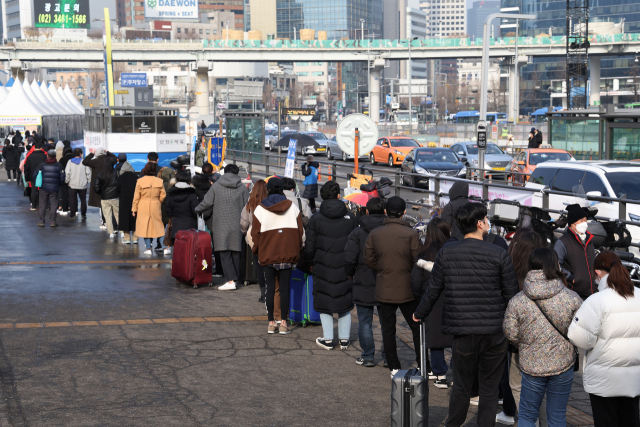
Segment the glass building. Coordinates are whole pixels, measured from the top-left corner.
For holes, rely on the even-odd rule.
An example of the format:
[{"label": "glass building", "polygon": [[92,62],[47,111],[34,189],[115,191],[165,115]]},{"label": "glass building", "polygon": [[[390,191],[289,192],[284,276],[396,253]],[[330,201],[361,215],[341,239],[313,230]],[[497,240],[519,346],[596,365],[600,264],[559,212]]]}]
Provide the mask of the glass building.
[{"label": "glass building", "polygon": [[[300,34],[300,29],[312,29],[318,31],[327,31],[327,39],[333,40],[345,38],[350,39],[358,39],[362,37],[361,24],[360,19],[364,19],[364,38],[370,36],[381,39],[383,20],[383,0],[276,0],[277,37],[294,39],[294,27],[298,39]],[[355,111],[358,107],[358,96],[363,97],[368,85],[366,65],[361,62],[347,62],[342,65],[342,81],[345,85],[346,108]]]},{"label": "glass building", "polygon": [[[550,103],[549,86],[553,85],[553,92],[561,92],[562,82],[565,77],[565,58],[555,58],[533,57],[532,63],[520,67],[521,78],[520,115],[526,115],[540,108],[548,107]],[[519,21],[519,37],[533,37],[540,35],[564,36],[566,32],[566,0],[501,0],[501,11],[509,13],[536,14],[538,19],[529,21]],[[618,106],[633,102],[640,102],[640,94],[637,87],[640,82],[640,69],[635,62],[635,56],[617,56],[601,58],[601,104],[614,103]],[[640,0],[590,0],[589,15],[589,34],[599,34],[640,33]],[[515,35],[515,20],[504,21],[500,23],[500,36]],[[560,100],[554,97],[554,106],[562,105]]]},{"label": "glass building", "polygon": [[[473,39],[483,37],[484,23],[489,15],[493,13],[498,13],[500,10],[500,1],[474,1],[472,7],[467,10],[467,34]],[[494,21],[492,35],[495,37],[498,33],[498,27]]]}]

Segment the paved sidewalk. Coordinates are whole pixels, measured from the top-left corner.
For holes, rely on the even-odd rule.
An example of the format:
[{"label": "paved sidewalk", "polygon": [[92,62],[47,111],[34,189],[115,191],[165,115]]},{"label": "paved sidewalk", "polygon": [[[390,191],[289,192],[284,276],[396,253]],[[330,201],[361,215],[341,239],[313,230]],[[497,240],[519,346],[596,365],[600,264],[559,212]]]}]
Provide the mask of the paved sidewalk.
[{"label": "paved sidewalk", "polygon": [[[197,289],[177,284],[170,276],[170,260],[162,255],[143,256],[140,245],[125,245],[108,240],[107,232],[99,229],[98,209],[90,209],[87,222],[58,217],[59,228],[38,228],[36,212],[31,212],[20,187],[0,177],[0,230],[3,244],[0,253],[0,296],[2,303],[0,318],[0,426],[316,426],[389,426],[390,378],[379,357],[375,368],[362,368],[354,363],[360,352],[357,342],[357,317],[352,325],[352,345],[347,351],[320,349],[313,341],[322,334],[320,326],[296,327],[289,336],[267,335],[264,305],[257,302],[260,290],[254,284],[229,293],[208,287]],[[430,387],[430,426],[439,426],[446,417],[449,391]],[[399,353],[404,367],[409,367],[415,357],[404,330],[399,328]],[[588,412],[588,401],[577,384],[570,404],[579,411]],[[571,418],[572,427],[590,425],[577,421],[580,413]],[[472,406],[466,426],[475,426]],[[380,331],[375,329],[376,345],[381,346]]]}]

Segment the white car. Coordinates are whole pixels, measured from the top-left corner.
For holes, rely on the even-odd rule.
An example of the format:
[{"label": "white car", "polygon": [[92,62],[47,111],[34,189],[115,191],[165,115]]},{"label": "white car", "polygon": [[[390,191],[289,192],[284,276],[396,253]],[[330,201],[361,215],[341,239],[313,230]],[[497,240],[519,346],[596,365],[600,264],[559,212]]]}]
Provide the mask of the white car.
[{"label": "white car", "polygon": [[[536,188],[541,189],[548,186],[552,190],[576,194],[575,196],[549,194],[549,209],[560,210],[565,210],[568,205],[576,203],[585,206],[585,199],[577,195],[582,189],[586,195],[619,198],[624,194],[628,200],[640,200],[640,163],[624,161],[600,160],[596,161],[582,161],[572,162],[550,161],[538,165],[525,186],[529,188]],[[626,204],[627,216],[624,220],[637,222],[639,226],[627,225],[634,243],[640,243],[640,205],[634,204]],[[619,209],[619,202],[590,202],[598,211],[597,216],[614,219],[618,219]],[[533,206],[542,207],[542,194],[538,192],[533,195]],[[551,214],[555,219],[559,216]],[[636,247],[633,252],[638,252]]]}]

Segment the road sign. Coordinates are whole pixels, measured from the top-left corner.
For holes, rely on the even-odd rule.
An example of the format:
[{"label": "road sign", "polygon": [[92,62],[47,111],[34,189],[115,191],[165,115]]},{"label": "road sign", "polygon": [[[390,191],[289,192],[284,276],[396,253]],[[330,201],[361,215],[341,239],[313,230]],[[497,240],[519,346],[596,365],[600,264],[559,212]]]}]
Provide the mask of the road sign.
[{"label": "road sign", "polygon": [[146,87],[148,86],[146,73],[122,73],[120,78],[121,82],[121,87]]},{"label": "road sign", "polygon": [[200,116],[200,110],[198,107],[194,106],[189,109],[189,119],[192,120],[197,120]]},{"label": "road sign", "polygon": [[366,155],[372,151],[378,139],[378,129],[374,121],[368,116],[361,114],[352,114],[347,116],[339,123],[336,134],[338,145],[342,151],[349,155],[355,155],[355,129],[359,129],[359,156]]},{"label": "road sign", "polygon": [[478,148],[483,149],[485,149],[487,145],[487,126],[486,121],[482,120],[477,123],[477,144]]}]

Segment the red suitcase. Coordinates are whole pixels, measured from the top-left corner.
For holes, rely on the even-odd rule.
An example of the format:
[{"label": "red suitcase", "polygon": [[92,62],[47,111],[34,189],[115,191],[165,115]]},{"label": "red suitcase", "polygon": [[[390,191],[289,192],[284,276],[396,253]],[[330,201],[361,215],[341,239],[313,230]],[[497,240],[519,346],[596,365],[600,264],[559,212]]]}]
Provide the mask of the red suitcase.
[{"label": "red suitcase", "polygon": [[179,282],[192,285],[196,288],[200,285],[207,285],[212,286],[212,247],[210,234],[203,231],[192,230],[176,232],[174,243],[171,275]]}]

